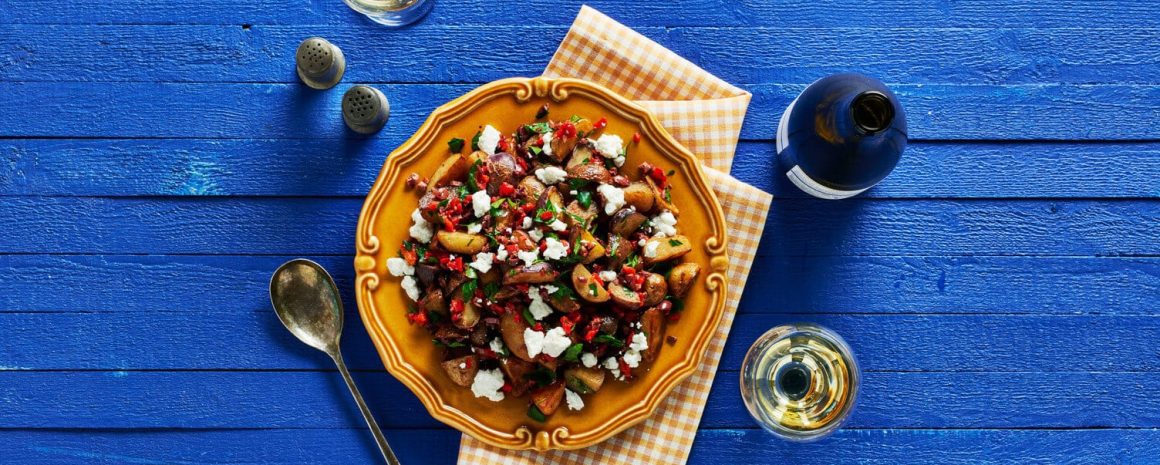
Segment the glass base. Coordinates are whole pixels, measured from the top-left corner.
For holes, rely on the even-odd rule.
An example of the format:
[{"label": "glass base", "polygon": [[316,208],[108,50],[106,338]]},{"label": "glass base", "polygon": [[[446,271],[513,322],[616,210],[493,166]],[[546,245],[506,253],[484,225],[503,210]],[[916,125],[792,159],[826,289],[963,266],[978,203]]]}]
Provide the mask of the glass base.
[{"label": "glass base", "polygon": [[390,27],[402,27],[418,21],[425,17],[431,10],[436,0],[416,0],[412,1],[402,0],[343,0],[349,7],[363,14],[377,23]]}]

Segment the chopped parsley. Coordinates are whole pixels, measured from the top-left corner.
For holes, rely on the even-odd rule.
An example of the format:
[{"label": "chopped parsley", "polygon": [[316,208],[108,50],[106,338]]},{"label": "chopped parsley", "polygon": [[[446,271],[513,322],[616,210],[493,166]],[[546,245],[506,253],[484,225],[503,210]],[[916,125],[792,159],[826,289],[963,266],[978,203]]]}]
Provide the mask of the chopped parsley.
[{"label": "chopped parsley", "polygon": [[539,122],[537,123],[529,124],[524,126],[530,131],[539,134],[547,133],[550,129],[548,122]]},{"label": "chopped parsley", "polygon": [[535,146],[530,146],[528,150],[537,156],[541,154],[543,150],[541,147]]},{"label": "chopped parsley", "polygon": [[528,325],[534,326],[536,323],[536,321],[528,308],[523,308],[522,315]]},{"label": "chopped parsley", "polygon": [[590,283],[588,287],[589,288],[589,292],[591,296],[596,296],[598,293],[597,289],[598,289],[596,284],[594,283]]},{"label": "chopped parsley", "polygon": [[669,239],[668,242],[669,245],[674,247],[682,245],[682,242],[678,240],[673,239]]},{"label": "chopped parsley", "polygon": [[457,348],[466,347],[465,343],[458,341],[450,341],[446,342],[435,339],[431,339],[435,346],[450,348]]},{"label": "chopped parsley", "polygon": [[592,204],[592,193],[587,191],[578,191],[576,198],[581,207],[588,209]]},{"label": "chopped parsley", "polygon": [[556,379],[556,372],[540,365],[537,369],[524,375],[524,377],[535,382],[539,386],[546,386],[552,384]]},{"label": "chopped parsley", "polygon": [[470,190],[474,192],[480,190],[480,186],[478,184],[476,179],[478,175],[478,167],[483,163],[482,160],[476,160],[469,169],[467,176],[467,185]]},{"label": "chopped parsley", "polygon": [[492,299],[496,293],[500,290],[500,285],[496,282],[492,282],[484,285],[483,290],[484,294],[488,299]]},{"label": "chopped parsley", "polygon": [[583,346],[580,342],[572,345],[565,350],[561,356],[565,361],[573,362],[577,361],[582,350]]},{"label": "chopped parsley", "polygon": [[569,118],[572,123],[576,123],[582,120],[582,118],[578,115],[573,115]]},{"label": "chopped parsley", "polygon": [[472,139],[471,143],[471,147],[473,151],[481,150],[479,148],[479,147],[478,143],[482,133],[482,131],[480,131],[476,133]]},{"label": "chopped parsley", "polygon": [[529,408],[527,412],[527,416],[534,420],[538,422],[546,422],[546,416],[539,409],[536,405],[532,404]]},{"label": "chopped parsley", "polygon": [[465,300],[469,300],[474,297],[474,293],[478,287],[478,280],[472,279],[465,282],[461,287],[462,296]]},{"label": "chopped parsley", "polygon": [[670,177],[675,175],[676,173],[675,169],[671,169],[667,172],[667,176],[669,176]]},{"label": "chopped parsley", "polygon": [[453,153],[461,153],[464,147],[465,141],[460,138],[453,138],[448,141],[449,150]]},{"label": "chopped parsley", "polygon": [[615,347],[620,348],[624,347],[624,342],[611,335],[605,334],[600,334],[595,337],[594,342],[598,343],[607,344]]},{"label": "chopped parsley", "polygon": [[588,185],[589,181],[585,179],[577,178],[569,178],[567,182],[571,190],[578,190]]},{"label": "chopped parsley", "polygon": [[629,257],[626,262],[626,266],[628,266],[634,268],[639,264],[640,260],[639,256],[638,256],[634,253],[629,256]]}]

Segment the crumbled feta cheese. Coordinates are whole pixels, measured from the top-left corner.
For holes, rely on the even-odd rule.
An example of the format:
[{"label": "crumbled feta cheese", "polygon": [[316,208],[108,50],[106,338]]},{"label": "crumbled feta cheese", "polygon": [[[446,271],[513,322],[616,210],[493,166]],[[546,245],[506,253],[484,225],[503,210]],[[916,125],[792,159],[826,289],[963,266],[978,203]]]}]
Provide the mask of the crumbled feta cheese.
[{"label": "crumbled feta cheese", "polygon": [[528,229],[532,227],[533,222],[533,218],[529,216],[525,216],[522,221],[521,225],[521,229],[527,230]]},{"label": "crumbled feta cheese", "polygon": [[555,166],[548,166],[534,170],[536,176],[543,184],[550,186],[565,181],[567,173],[565,170]]},{"label": "crumbled feta cheese", "polygon": [[553,137],[553,133],[550,130],[542,134],[542,145],[543,153],[550,156],[553,155],[553,150],[551,146],[551,141]]},{"label": "crumbled feta cheese", "polygon": [[494,253],[485,252],[481,252],[476,255],[470,265],[473,268],[483,273],[489,272],[492,267],[495,255]]},{"label": "crumbled feta cheese", "polygon": [[541,286],[548,294],[552,294],[558,291],[560,289],[556,286],[551,284],[543,284],[545,285]]},{"label": "crumbled feta cheese", "polygon": [[417,302],[420,298],[420,291],[416,279],[411,276],[404,276],[401,283],[402,287],[410,299]]},{"label": "crumbled feta cheese", "polygon": [[656,237],[666,237],[675,236],[677,232],[675,227],[677,223],[677,220],[671,212],[667,210],[653,217],[650,222],[653,228],[655,238]]},{"label": "crumbled feta cheese", "polygon": [[387,259],[387,268],[391,275],[398,277],[400,276],[413,275],[415,271],[414,267],[406,262],[404,259],[397,257],[392,257]]},{"label": "crumbled feta cheese", "polygon": [[580,395],[571,390],[567,389],[565,391],[565,395],[567,407],[571,410],[579,411],[579,410],[583,409],[585,405]]},{"label": "crumbled feta cheese", "polygon": [[529,299],[530,297],[529,311],[535,320],[539,321],[552,313],[552,309],[543,299],[540,291],[541,287],[531,287],[529,290]]},{"label": "crumbled feta cheese", "polygon": [[615,281],[617,278],[617,272],[609,270],[605,270],[598,273],[601,280],[607,283]]},{"label": "crumbled feta cheese", "polygon": [[609,357],[604,361],[602,366],[606,369],[618,380],[623,380],[624,378],[620,370],[618,361],[613,357]]},{"label": "crumbled feta cheese", "polygon": [[548,259],[558,260],[568,256],[569,247],[565,243],[554,238],[549,237],[545,239],[546,247],[543,252],[543,256]]},{"label": "crumbled feta cheese", "polygon": [[503,342],[498,338],[494,338],[489,344],[489,348],[493,351],[497,353],[502,353],[504,348]]},{"label": "crumbled feta cheese", "polygon": [[471,389],[476,398],[482,397],[495,402],[503,400],[504,396],[502,389],[504,385],[504,380],[502,372],[498,369],[491,369],[478,371],[473,381]]},{"label": "crumbled feta cheese", "polygon": [[637,244],[638,246],[643,247],[647,244],[647,238],[643,237],[637,242]]},{"label": "crumbled feta cheese", "polygon": [[472,205],[475,216],[482,219],[490,210],[491,199],[486,191],[482,189],[472,194]]},{"label": "crumbled feta cheese", "polygon": [[602,134],[595,142],[595,150],[605,157],[612,159],[618,167],[624,165],[625,159],[621,154],[623,149],[623,141],[619,136],[612,134]]},{"label": "crumbled feta cheese", "polygon": [[578,191],[574,189],[573,189],[569,191],[570,195],[571,195],[575,196],[578,195]]},{"label": "crumbled feta cheese", "polygon": [[525,328],[524,333],[524,341],[529,357],[534,357],[543,352],[545,336],[544,332],[536,331],[530,328]]},{"label": "crumbled feta cheese", "polygon": [[461,362],[459,365],[459,369],[466,369],[467,367],[466,363],[465,362]]},{"label": "crumbled feta cheese", "polygon": [[624,354],[623,359],[626,365],[632,368],[638,367],[642,357],[640,352],[635,350],[629,350]]},{"label": "crumbled feta cheese", "polygon": [[538,248],[530,251],[521,251],[517,252],[517,257],[524,262],[525,266],[529,266],[539,259],[539,253]]},{"label": "crumbled feta cheese", "polygon": [[648,347],[647,335],[642,332],[637,332],[639,333],[634,333],[629,345],[629,350],[642,351],[647,350],[649,346]]},{"label": "crumbled feta cheese", "polygon": [[507,261],[509,254],[506,247],[500,246],[495,254],[496,260],[501,261]]},{"label": "crumbled feta cheese", "polygon": [[588,368],[592,368],[598,364],[598,361],[595,355],[591,353],[583,353],[580,358],[583,365]]},{"label": "crumbled feta cheese", "polygon": [[548,331],[545,335],[543,343],[542,352],[552,357],[557,357],[572,345],[572,341],[565,333],[563,327],[557,327]]},{"label": "crumbled feta cheese", "polygon": [[654,240],[649,242],[645,245],[644,252],[644,257],[648,258],[652,258],[657,256],[657,250],[659,246],[659,242]]},{"label": "crumbled feta cheese", "polygon": [[494,155],[496,153],[496,149],[501,138],[501,134],[497,129],[490,125],[485,126],[480,135],[478,142],[478,146],[481,150],[490,155]]},{"label": "crumbled feta cheese", "polygon": [[482,231],[482,223],[473,223],[467,225],[467,232],[472,234],[476,234]]},{"label": "crumbled feta cheese", "polygon": [[529,237],[534,241],[538,243],[544,237],[542,232],[538,229],[530,229],[528,232]]},{"label": "crumbled feta cheese", "polygon": [[604,200],[604,210],[607,215],[611,215],[625,205],[624,190],[608,184],[600,184],[597,188],[597,190]]},{"label": "crumbled feta cheese", "polygon": [[410,228],[409,231],[410,236],[415,239],[424,244],[429,243],[434,234],[434,229],[421,215],[418,209],[415,209],[412,214],[411,217],[414,223]]},{"label": "crumbled feta cheese", "polygon": [[552,229],[559,232],[563,231],[567,229],[567,225],[563,222],[558,219],[555,219],[547,225]]}]

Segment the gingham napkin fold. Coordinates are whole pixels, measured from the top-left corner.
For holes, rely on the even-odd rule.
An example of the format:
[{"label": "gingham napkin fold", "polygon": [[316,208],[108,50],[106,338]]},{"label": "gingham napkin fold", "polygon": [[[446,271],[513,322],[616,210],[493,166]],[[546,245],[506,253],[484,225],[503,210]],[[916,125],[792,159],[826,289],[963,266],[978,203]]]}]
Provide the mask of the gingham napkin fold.
[{"label": "gingham napkin fold", "polygon": [[579,78],[599,83],[636,101],[654,113],[669,132],[703,161],[706,173],[724,211],[728,229],[729,282],[730,290],[721,322],[697,371],[674,389],[649,419],[602,443],[582,450],[541,452],[503,450],[462,435],[458,463],[476,465],[505,464],[684,464],[689,455],[712,383],[762,232],[772,196],[728,175],[750,94],[723,81],[656,43],[589,7],[584,6],[545,71],[544,76]]}]

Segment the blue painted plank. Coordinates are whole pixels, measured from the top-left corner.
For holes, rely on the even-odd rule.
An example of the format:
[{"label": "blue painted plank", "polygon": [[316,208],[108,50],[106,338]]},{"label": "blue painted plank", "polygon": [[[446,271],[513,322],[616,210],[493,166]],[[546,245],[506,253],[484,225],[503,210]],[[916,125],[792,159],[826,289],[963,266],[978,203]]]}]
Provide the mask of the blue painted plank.
[{"label": "blue painted plank", "polygon": [[[0,196],[230,196],[360,196],[366,193],[381,168],[382,157],[394,148],[389,139],[373,138],[353,152],[331,140],[311,139],[290,141],[274,139],[0,139],[0,153],[8,162],[0,165]],[[900,165],[880,184],[863,196],[874,198],[1077,198],[1160,197],[1160,143],[1078,143],[928,142],[911,142]],[[732,171],[733,176],[780,198],[800,198],[806,196],[777,173],[773,141],[740,143]],[[305,174],[327,172],[308,183],[299,182]]]},{"label": "blue painted plank", "polygon": [[[297,84],[166,83],[17,83],[1,82],[0,87],[0,114],[21,115],[0,125],[0,137],[86,137],[211,138],[343,138],[344,150],[353,157],[363,154],[364,138],[355,136],[343,126],[338,110],[346,83],[324,94]],[[910,84],[894,86],[907,110],[911,138],[917,140],[1058,140],[1160,140],[1160,86],[1132,85],[1004,85]],[[417,128],[432,109],[476,87],[464,84],[381,84],[392,103],[392,120],[377,138],[386,138],[388,145],[399,144]],[[744,86],[755,94],[741,135],[743,139],[773,139],[776,121],[786,106],[805,88],[804,84],[759,84]]]},{"label": "blue painted plank", "polygon": [[[774,199],[765,230],[766,238],[758,252],[759,257],[949,255],[1156,255],[1160,250],[1160,236],[1155,235],[1155,225],[1160,223],[1160,202],[1149,200],[987,200],[919,201],[866,199],[837,202],[808,199]],[[354,231],[363,199],[333,198],[57,198],[11,197],[0,203],[0,253],[133,254],[352,254]]]},{"label": "blue painted plank", "polygon": [[[891,83],[1020,84],[1160,84],[1160,29],[1124,28],[1021,29],[834,28],[821,35],[816,29],[777,27],[644,28],[639,31],[725,80],[739,84],[805,84],[829,74],[856,70]],[[141,25],[60,26],[28,25],[0,29],[0,39],[9,44],[8,65],[0,68],[0,81],[101,81],[254,82],[297,82],[293,69],[295,48],[302,39],[321,32],[314,26],[256,26],[245,30],[237,26]],[[342,48],[351,63],[344,80],[348,82],[486,82],[515,75],[539,75],[567,31],[566,21],[554,26],[517,26],[504,28],[499,34],[494,26],[445,26],[426,22],[402,31],[389,31],[356,23],[326,27],[324,36]],[[479,49],[481,43],[489,44],[486,53]]]},{"label": "blue painted plank", "polygon": [[[975,371],[979,372],[1160,371],[1160,354],[1155,351],[1155,341],[1160,339],[1160,315],[1134,316],[1081,315],[1073,316],[1004,315],[853,315],[822,313],[796,314],[738,314],[721,358],[723,369],[737,369],[749,345],[770,327],[797,321],[812,321],[832,328],[847,339],[866,371]],[[118,312],[112,313],[0,313],[0,368],[12,370],[131,370],[208,369],[306,370],[330,367],[326,357],[301,344],[283,328],[266,304],[258,308],[236,307],[234,313],[199,314]],[[382,369],[382,364],[359,319],[353,316],[348,319],[344,345],[350,367],[360,369]],[[210,291],[189,285],[187,291],[190,296]],[[182,302],[166,302],[165,306],[178,309]],[[678,324],[692,325],[698,322],[684,321]]]},{"label": "blue painted plank", "polygon": [[[0,428],[147,428],[151,429],[258,428],[362,428],[362,419],[337,372],[6,372],[0,372],[0,389],[6,414],[0,418]],[[1153,394],[1160,385],[1160,373],[897,373],[867,372],[857,403],[847,426],[854,428],[1078,428],[1111,427],[1160,428],[1160,403]],[[354,376],[370,407],[385,428],[440,428],[412,393],[383,372],[356,372]],[[741,403],[736,371],[721,371],[708,397],[701,429],[758,428]],[[1014,407],[1018,403],[1018,414],[995,415],[996,408]]]},{"label": "blue painted plank", "polygon": [[[848,27],[1038,27],[1045,28],[1102,27],[1160,27],[1160,10],[1152,3],[1127,0],[1096,2],[1080,0],[1048,0],[1037,2],[973,0],[876,0],[854,3],[838,0],[817,0],[739,1],[733,0],[673,0],[662,2],[647,0],[526,0],[519,2],[498,2],[482,0],[436,1],[434,11],[420,24],[479,25],[562,25],[571,23],[581,4],[588,4],[630,26],[761,26],[827,28]],[[36,0],[0,0],[0,24],[231,24],[239,27],[243,24],[357,24],[363,27],[385,29],[374,25],[338,3],[328,0],[301,0],[293,2],[274,0],[253,0],[245,2],[226,0],[200,0],[196,2],[141,0],[74,0],[70,5],[85,14],[64,14]]]},{"label": "blue painted plank", "polygon": [[[1004,257],[775,257],[755,262],[739,308],[740,313],[840,313],[937,314],[948,313],[1153,315],[1156,297],[1160,292],[1160,258]],[[295,256],[73,255],[0,255],[0,312],[76,312],[173,313],[206,317],[243,311],[268,312],[268,298],[263,291],[274,268]],[[352,256],[314,257],[332,272],[348,305],[348,317],[354,318]],[[213,291],[200,293],[197,299],[188,299],[191,287]]]},{"label": "blue painted plank", "polygon": [[[845,429],[822,441],[811,443],[789,443],[758,430],[700,430],[696,435],[689,464],[766,463],[841,465],[848,464],[931,464],[960,465],[984,463],[1010,464],[1047,463],[1151,463],[1155,449],[1160,448],[1160,433],[1154,430],[942,430],[918,429],[867,430]],[[379,462],[374,444],[365,438],[365,432],[357,429],[264,429],[260,430],[158,431],[87,430],[69,431],[12,430],[0,432],[0,453],[29,465],[89,464],[94,463],[193,464],[343,465]],[[450,429],[427,430],[387,430],[387,435],[402,462],[408,464],[454,464],[460,434]]]}]

